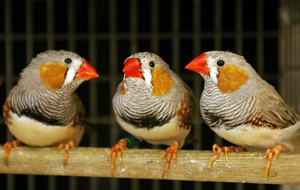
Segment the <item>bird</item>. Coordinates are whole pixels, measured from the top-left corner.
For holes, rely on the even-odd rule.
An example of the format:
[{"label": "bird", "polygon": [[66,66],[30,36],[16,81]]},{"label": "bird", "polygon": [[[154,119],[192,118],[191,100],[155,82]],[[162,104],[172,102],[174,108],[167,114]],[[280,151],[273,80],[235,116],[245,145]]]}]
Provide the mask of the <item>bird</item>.
[{"label": "bird", "polygon": [[48,50],[38,54],[20,74],[20,78],[17,83],[10,92],[3,106],[3,116],[10,133],[17,139],[11,142],[6,142],[2,148],[6,148],[4,158],[5,164],[8,165],[8,156],[10,151],[13,147],[17,149],[19,145],[24,144],[35,147],[58,146],[58,151],[64,148],[65,150],[63,165],[67,163],[69,149],[73,148],[79,144],[84,132],[84,108],[82,103],[75,91],[84,81],[99,77],[98,73],[95,70],[86,60],[75,53],[69,51],[61,50],[57,51],[53,50]]},{"label": "bird", "polygon": [[265,175],[267,180],[269,176],[269,170],[273,155],[275,161],[278,157],[279,153],[288,151],[295,152],[299,152],[300,134],[299,135],[300,121],[300,116],[289,106],[284,101],[272,85],[263,80],[247,61],[243,56],[231,52],[223,51],[208,51],[194,58],[185,68],[198,73],[204,78],[204,88],[200,100],[200,111],[203,118],[206,123],[217,135],[230,142],[241,147],[224,147],[220,148],[217,144],[213,144],[213,150],[216,154],[210,159],[209,164],[210,169],[212,164],[218,157],[221,152],[225,152],[226,158],[228,159],[227,151],[241,152],[244,151],[267,151],[262,159],[268,158],[266,162]]},{"label": "bird", "polygon": [[[138,52],[130,56],[125,60],[123,70],[124,76],[123,80],[118,86],[112,101],[113,111],[117,122],[123,129],[136,138],[141,141],[145,141],[151,144],[161,144],[169,146],[162,155],[159,162],[167,156],[167,161],[162,176],[163,179],[168,168],[169,169],[171,157],[173,158],[173,163],[175,163],[177,151],[184,145],[185,139],[191,130],[191,126],[196,117],[197,105],[192,90],[183,82],[181,78],[172,71],[164,60],[156,54],[148,52]],[[108,161],[111,155],[111,173],[114,178],[115,161],[117,154],[120,165],[122,153],[125,148],[130,146],[132,140],[126,138],[120,140],[107,154]]]}]

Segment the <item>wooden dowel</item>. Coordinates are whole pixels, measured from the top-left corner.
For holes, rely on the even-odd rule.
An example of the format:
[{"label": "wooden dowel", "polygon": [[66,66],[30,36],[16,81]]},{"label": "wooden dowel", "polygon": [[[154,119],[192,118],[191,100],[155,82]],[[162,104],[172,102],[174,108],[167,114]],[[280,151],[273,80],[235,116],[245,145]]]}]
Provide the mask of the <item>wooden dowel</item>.
[{"label": "wooden dowel", "polygon": [[[225,160],[225,155],[221,154],[219,158],[213,165],[213,171],[209,170],[208,165],[208,161],[214,153],[211,151],[179,150],[175,164],[171,163],[170,168],[166,173],[165,180],[183,180],[202,181],[225,182],[252,183],[281,184],[300,184],[300,154],[295,154],[281,153],[277,161],[272,161],[268,181],[265,177],[265,168],[266,160],[260,160],[264,153],[249,152],[233,153],[229,153],[229,160]],[[110,161],[107,161],[107,156],[108,148],[91,148],[77,147],[69,152],[69,157],[68,162],[64,168],[63,163],[63,157],[64,151],[57,152],[55,148],[34,148],[22,146],[19,150],[12,149],[9,156],[8,167],[4,162],[4,150],[0,150],[0,173],[5,174],[55,175],[74,176],[103,177],[111,177],[110,168]],[[162,174],[165,164],[165,160],[158,164],[159,159],[164,150],[142,149],[126,149],[123,153],[121,166],[116,160],[115,177],[118,178],[154,179],[161,179]]]}]

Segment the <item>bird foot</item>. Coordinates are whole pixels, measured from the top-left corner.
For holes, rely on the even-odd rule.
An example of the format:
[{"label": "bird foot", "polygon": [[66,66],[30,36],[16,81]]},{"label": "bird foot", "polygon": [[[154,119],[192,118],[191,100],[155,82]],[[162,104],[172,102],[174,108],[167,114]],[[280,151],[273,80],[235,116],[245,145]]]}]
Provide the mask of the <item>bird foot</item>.
[{"label": "bird foot", "polygon": [[121,139],[114,147],[110,149],[107,155],[107,160],[109,160],[111,156],[111,173],[112,177],[114,177],[114,173],[115,165],[116,156],[118,156],[118,160],[120,164],[122,164],[121,161],[122,153],[127,146],[128,141],[124,139]]},{"label": "bird foot", "polygon": [[209,161],[208,167],[209,165],[210,170],[212,170],[212,163],[218,159],[218,158],[222,151],[223,153],[224,151],[226,159],[227,161],[229,157],[228,156],[228,152],[244,152],[244,149],[240,147],[236,147],[232,146],[228,147],[226,146],[221,148],[216,144],[215,143],[212,147],[212,149],[215,153]]},{"label": "bird foot", "polygon": [[4,160],[6,165],[8,165],[8,159],[9,153],[12,147],[13,147],[17,149],[19,149],[18,146],[22,144],[22,142],[18,140],[15,140],[11,142],[7,142],[3,145],[2,149],[6,148],[6,150],[4,154]]},{"label": "bird foot", "polygon": [[57,151],[59,152],[63,147],[65,150],[63,164],[63,166],[65,166],[67,162],[68,158],[68,153],[70,148],[74,149],[75,145],[75,142],[73,141],[69,141],[67,144],[63,143],[62,143],[59,145]]},{"label": "bird foot", "polygon": [[269,176],[269,168],[270,168],[273,155],[275,155],[274,161],[276,161],[278,158],[280,152],[285,152],[289,151],[289,149],[282,145],[278,145],[274,147],[275,148],[269,149],[267,150],[264,157],[260,158],[263,159],[264,159],[268,158],[266,163],[265,176],[267,180]]},{"label": "bird foot", "polygon": [[165,167],[165,168],[162,175],[162,179],[164,179],[165,174],[168,169],[169,169],[171,157],[173,157],[173,165],[175,162],[177,154],[177,150],[179,149],[179,145],[178,142],[173,142],[170,146],[170,147],[165,150],[160,159],[159,162],[160,163],[162,159],[164,159],[167,155],[167,161]]}]

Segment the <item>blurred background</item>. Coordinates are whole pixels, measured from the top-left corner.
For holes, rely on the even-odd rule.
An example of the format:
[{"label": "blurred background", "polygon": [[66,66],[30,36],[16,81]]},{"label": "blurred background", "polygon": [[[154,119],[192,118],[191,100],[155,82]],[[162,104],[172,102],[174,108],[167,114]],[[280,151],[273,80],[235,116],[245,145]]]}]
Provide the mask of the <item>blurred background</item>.
[{"label": "blurred background", "polygon": [[[300,93],[300,53],[300,29],[299,25],[300,13],[300,1],[294,0],[163,0],[46,0],[0,0],[0,80],[4,83],[0,88],[0,104],[3,104],[10,90],[17,82],[21,71],[37,53],[50,49],[58,50],[63,49],[76,52],[94,66],[100,75],[100,78],[83,83],[77,91],[85,106],[87,119],[99,126],[97,132],[91,136],[85,135],[80,146],[111,147],[115,145],[119,139],[128,136],[117,124],[112,113],[111,101],[118,83],[122,80],[122,69],[124,60],[131,54],[142,51],[149,51],[160,55],[170,66],[194,91],[197,100],[199,100],[203,85],[202,77],[183,68],[195,57],[203,52],[211,50],[223,50],[242,54],[264,79],[276,87],[287,103],[300,112],[300,98],[296,95]],[[120,189],[149,190],[171,189],[175,190],[186,189],[192,190],[213,189],[219,190],[228,189],[244,190],[251,189],[263,190],[280,188],[280,186],[270,185],[178,181],[158,180],[140,180],[76,177],[46,176],[9,175],[0,174],[0,188],[9,190],[22,189],[33,190],[37,189],[52,190],[68,189],[72,190],[83,189],[107,189],[116,190]],[[229,145],[229,143],[220,139],[205,125],[198,111],[198,118],[183,149],[210,150],[214,143]],[[0,126],[0,144],[13,139],[5,126],[1,109]],[[152,146],[145,142],[140,144],[139,148],[166,148],[166,146]]]}]

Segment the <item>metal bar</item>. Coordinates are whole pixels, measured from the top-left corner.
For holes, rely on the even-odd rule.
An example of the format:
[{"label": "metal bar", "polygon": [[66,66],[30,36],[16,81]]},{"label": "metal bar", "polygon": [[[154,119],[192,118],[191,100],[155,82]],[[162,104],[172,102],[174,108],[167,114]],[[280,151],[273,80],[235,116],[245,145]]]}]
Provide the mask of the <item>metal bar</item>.
[{"label": "metal bar", "polygon": [[54,4],[53,0],[48,0],[47,3],[47,35],[46,33],[45,38],[47,41],[47,48],[50,49],[54,49],[55,38],[54,37],[54,21],[53,17],[54,13]]},{"label": "metal bar", "polygon": [[[158,13],[159,11],[158,0],[152,0],[151,3],[152,10],[151,25],[151,48],[153,53],[158,54],[159,50],[159,44],[158,25],[159,21],[158,17],[159,13]],[[152,180],[152,190],[160,190],[160,180]],[[159,145],[152,145],[153,150],[154,149],[158,149],[159,147]]]},{"label": "metal bar", "polygon": [[263,60],[264,50],[264,36],[263,19],[263,1],[257,0],[257,37],[257,71],[259,75],[263,78],[264,74],[264,64]]},{"label": "metal bar", "polygon": [[[50,49],[54,49],[55,44],[54,31],[54,21],[53,17],[54,13],[54,4],[53,0],[48,0],[47,3],[47,32],[46,36],[47,42],[47,48]],[[49,176],[48,179],[48,189],[51,190],[55,190],[56,188],[56,177],[54,176]]]},{"label": "metal bar", "polygon": [[[33,56],[33,33],[32,35],[33,29],[33,20],[32,13],[33,15],[32,5],[32,1],[26,1],[26,63],[30,64],[29,63]],[[33,175],[28,175],[27,182],[27,189],[30,190],[34,190],[36,181],[35,180],[35,176]]]},{"label": "metal bar", "polygon": [[[194,20],[193,27],[194,25],[193,31],[194,35],[193,40],[193,57],[195,57],[199,55],[201,50],[201,42],[200,44],[201,38],[201,33],[202,35],[201,28],[201,21],[200,17],[201,13],[201,0],[194,0],[193,3],[194,3],[193,8],[193,16]],[[203,123],[202,117],[201,119],[197,113],[197,115],[196,120],[194,126],[193,124],[194,129],[193,130],[194,134],[194,138],[196,141],[196,143],[194,143],[194,149],[199,150],[203,149],[202,148],[202,144],[201,137],[202,135],[201,126]],[[198,73],[194,73],[193,76],[193,89],[197,104],[197,106],[200,99],[200,97],[202,86],[202,80]],[[194,182],[194,190],[202,190],[202,182]]]},{"label": "metal bar", "polygon": [[[236,20],[236,24],[235,22],[236,28],[236,32],[235,45],[236,53],[241,55],[243,52],[243,40],[242,23],[242,17],[243,19],[242,9],[243,3],[242,5],[242,0],[236,0],[235,10],[236,12],[235,16]],[[244,188],[244,184],[242,183],[237,183],[236,185],[236,189],[239,190],[243,190]]]},{"label": "metal bar", "polygon": [[[96,29],[96,11],[95,0],[89,0],[89,15],[88,19],[89,23],[89,61],[97,71],[97,45],[95,37]],[[91,119],[92,123],[97,117],[96,113],[97,113],[98,98],[97,97],[98,91],[97,84],[98,80],[92,80],[91,82],[90,80],[89,93],[89,106]],[[98,145],[98,135],[97,133],[93,133],[90,137],[90,146],[93,147],[97,147]],[[90,190],[97,190],[98,188],[98,179],[93,177],[89,179],[90,183]]]},{"label": "metal bar", "polygon": [[[214,40],[214,48],[217,50],[221,50],[221,32],[222,14],[222,4],[221,0],[215,0],[215,17],[214,24],[215,22]],[[220,146],[222,146],[223,145],[222,140],[219,136],[215,134],[214,137],[216,143]],[[218,190],[222,190],[223,186],[223,184],[221,183],[215,183],[215,189]]]},{"label": "metal bar", "polygon": [[[131,54],[139,52],[138,51],[138,42],[137,38],[138,28],[138,15],[137,11],[138,7],[138,1],[136,0],[130,0],[130,36],[130,52]],[[131,182],[131,189],[134,190],[138,190],[139,188],[139,180],[137,179],[132,179]]]},{"label": "metal bar", "polygon": [[180,62],[179,64],[180,56],[180,38],[179,34],[180,18],[180,12],[179,7],[180,9],[180,4],[179,0],[173,0],[173,11],[172,24],[173,22],[172,29],[172,50],[173,58],[172,63],[175,73],[179,74],[180,72]]},{"label": "metal bar", "polygon": [[286,96],[287,91],[286,90],[286,84],[285,86],[286,81],[285,77],[286,75],[285,68],[287,68],[283,65],[285,65],[285,53],[286,55],[285,48],[285,30],[284,21],[282,17],[283,11],[285,11],[285,0],[281,0],[280,3],[280,16],[279,37],[279,45],[278,49],[279,53],[279,69],[280,75],[284,76],[282,77],[280,77],[279,80],[279,90],[280,94],[285,100],[287,99]]},{"label": "metal bar", "polygon": [[[118,73],[117,68],[118,55],[117,46],[117,37],[116,39],[117,28],[116,11],[117,9],[116,0],[110,0],[109,3],[109,21],[110,19],[109,28],[109,34],[110,32],[109,38],[110,48],[109,52],[110,62],[109,69],[110,67],[110,99],[112,99],[116,89],[118,82],[119,82],[116,77]],[[118,125],[117,125],[113,114],[111,110],[110,117],[110,145],[113,146],[117,143],[118,139],[119,130]],[[110,188],[113,189],[118,189],[119,187],[119,180],[117,179],[110,179]]]},{"label": "metal bar", "polygon": [[[68,49],[71,51],[75,52],[76,50],[76,39],[74,38],[75,30],[75,4],[74,0],[68,0],[68,36]],[[77,190],[78,177],[69,177],[69,189],[72,190]]]},{"label": "metal bar", "polygon": [[[257,1],[257,71],[259,75],[260,75],[263,79],[265,74],[264,71],[264,63],[263,59],[264,53],[264,40],[265,34],[264,36],[263,19],[263,5],[264,1],[257,0],[256,3]],[[264,190],[266,186],[262,185],[258,185],[258,189],[260,190]]]},{"label": "metal bar", "polygon": [[[13,74],[13,50],[12,31],[12,7],[11,2],[13,1],[5,1],[5,51],[5,55],[6,57],[5,62],[6,70],[5,74],[6,80],[6,95],[7,97],[9,93],[13,86],[13,82],[12,78]],[[15,188],[15,177],[12,175],[7,175],[7,187],[6,185],[7,190],[14,190]],[[10,134],[9,130],[6,130],[6,140],[8,141],[12,141],[13,139],[12,135]]]},{"label": "metal bar", "polygon": [[236,12],[235,16],[236,20],[236,37],[235,39],[236,45],[235,49],[237,54],[242,54],[243,52],[243,37],[242,24],[242,20],[243,16],[242,9],[243,3],[242,5],[242,0],[237,0],[236,3]]},{"label": "metal bar", "polygon": [[137,20],[138,18],[137,10],[138,2],[137,0],[130,0],[130,33],[130,50],[131,54],[136,53],[138,50],[138,42],[137,38],[138,24]]},{"label": "metal bar", "polygon": [[[175,73],[180,74],[180,62],[179,64],[180,58],[180,38],[179,34],[180,18],[180,4],[179,0],[173,0],[172,5],[173,9],[172,11],[173,15],[172,20],[172,37],[172,58],[173,56],[172,62],[173,68]],[[173,181],[173,190],[180,190],[181,188],[181,182],[179,181]]]},{"label": "metal bar", "polygon": [[151,3],[152,10],[151,25],[151,40],[152,52],[156,54],[158,54],[159,50],[159,43],[158,26],[158,8],[158,0],[152,0]]}]

